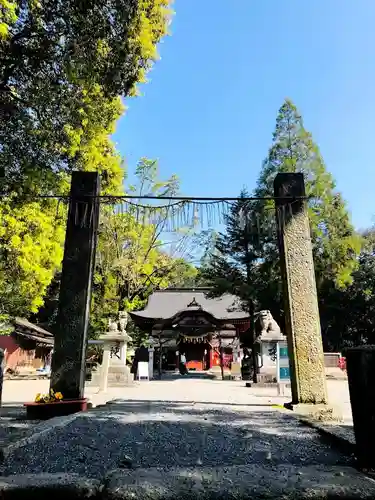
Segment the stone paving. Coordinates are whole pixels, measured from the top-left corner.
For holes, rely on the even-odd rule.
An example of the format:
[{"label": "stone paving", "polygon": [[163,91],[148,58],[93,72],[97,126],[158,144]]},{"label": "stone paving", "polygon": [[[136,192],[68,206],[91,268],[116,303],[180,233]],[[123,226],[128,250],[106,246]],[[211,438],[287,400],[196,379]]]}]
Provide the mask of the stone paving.
[{"label": "stone paving", "polygon": [[[34,425],[38,423],[37,421],[25,421],[25,411],[22,406],[24,402],[32,400],[38,392],[44,393],[49,391],[49,380],[9,380],[4,382],[3,395],[3,407],[0,414],[0,445],[4,446],[30,434]],[[189,396],[185,389],[182,393],[173,378],[167,376],[165,380],[160,382],[143,383],[132,388],[125,389],[117,388],[110,388],[106,394],[98,393],[98,388],[88,387],[85,395],[96,405],[103,404],[112,399],[127,397],[128,394],[136,399],[140,397],[149,400],[153,400],[156,394],[163,396],[163,389],[155,391],[154,384],[161,388],[165,386],[168,387],[167,393],[174,400],[195,397],[196,393]],[[290,398],[290,391],[285,393],[285,398],[277,398],[277,392],[275,388],[254,388],[244,391],[230,391],[235,385],[243,388],[244,382],[224,382],[226,390],[222,391],[223,382],[210,384],[209,397],[212,401],[235,402],[240,398],[241,404],[246,404],[250,393],[252,398],[265,397],[270,401],[282,404]],[[345,426],[352,426],[352,419],[347,380],[328,380],[327,384],[331,402],[342,411]],[[204,398],[204,390],[198,397]]]},{"label": "stone paving", "polygon": [[280,413],[271,406],[284,403],[288,398],[269,395],[271,389],[245,389],[243,382],[227,382],[198,379],[178,379],[146,382],[122,390],[122,398],[107,407],[83,414],[66,427],[57,430],[49,437],[13,453],[2,467],[2,474],[47,472],[51,473],[75,471],[92,477],[102,475],[109,470],[123,466],[146,467],[156,466],[233,465],[261,463],[305,465],[311,464],[348,465],[351,459],[340,454],[321,442],[315,430],[306,428],[289,415]]},{"label": "stone paving", "polygon": [[64,474],[73,474],[112,489],[110,498],[176,498],[177,492],[196,491],[189,498],[212,498],[204,495],[209,490],[229,494],[231,498],[247,498],[250,490],[254,498],[277,498],[302,498],[302,494],[314,498],[324,498],[333,492],[348,498],[375,498],[375,484],[354,469],[353,457],[343,454],[321,438],[316,430],[305,426],[287,412],[281,412],[273,406],[289,400],[290,396],[278,397],[274,388],[245,388],[243,382],[218,381],[199,378],[168,377],[167,380],[137,383],[133,386],[116,391],[118,399],[110,404],[80,415],[63,427],[59,427],[28,444],[12,451],[7,455],[0,468],[0,475],[17,478],[24,474],[55,474],[55,481]]},{"label": "stone paving", "polygon": [[[17,407],[21,406],[24,402],[32,400],[38,392],[44,393],[49,391],[49,380],[13,380],[4,382],[3,393],[3,406],[13,406]],[[329,397],[331,403],[340,408],[346,422],[350,424],[352,421],[351,410],[347,380],[342,379],[340,380],[327,380],[327,384]],[[113,388],[109,389],[107,394],[98,394],[98,388],[88,387],[86,391],[86,396],[93,400],[94,404],[101,404],[107,400],[120,397],[128,390],[134,392],[132,388],[130,389]],[[275,398],[277,393],[276,388],[254,388],[250,389],[252,393],[264,396],[268,396]],[[142,383],[142,393],[147,394],[152,398],[153,390],[148,391],[146,383]],[[290,398],[290,391],[286,390],[284,401]],[[232,384],[228,387],[234,387],[232,382],[225,382],[225,384]],[[156,384],[165,383],[155,381],[150,384]],[[215,397],[222,391],[220,390],[215,392]],[[167,376],[164,381],[168,381],[172,378]],[[240,386],[243,386],[244,382],[239,382]],[[246,399],[247,393],[244,397]]]}]

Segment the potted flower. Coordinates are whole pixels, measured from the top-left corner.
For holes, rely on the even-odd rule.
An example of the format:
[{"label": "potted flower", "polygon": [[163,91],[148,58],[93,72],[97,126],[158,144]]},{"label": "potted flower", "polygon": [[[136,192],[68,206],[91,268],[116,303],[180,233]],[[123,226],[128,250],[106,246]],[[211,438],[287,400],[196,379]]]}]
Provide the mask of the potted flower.
[{"label": "potted flower", "polygon": [[81,411],[85,411],[87,408],[87,400],[85,399],[74,400],[70,399],[64,399],[62,392],[52,390],[47,394],[38,393],[35,398],[34,402],[25,404],[28,419],[39,420],[44,420],[58,416],[64,416]]},{"label": "potted flower", "polygon": [[48,403],[59,402],[63,400],[63,396],[61,392],[56,392],[55,393],[53,389],[51,389],[49,394],[44,394],[38,393],[35,398],[35,403]]}]

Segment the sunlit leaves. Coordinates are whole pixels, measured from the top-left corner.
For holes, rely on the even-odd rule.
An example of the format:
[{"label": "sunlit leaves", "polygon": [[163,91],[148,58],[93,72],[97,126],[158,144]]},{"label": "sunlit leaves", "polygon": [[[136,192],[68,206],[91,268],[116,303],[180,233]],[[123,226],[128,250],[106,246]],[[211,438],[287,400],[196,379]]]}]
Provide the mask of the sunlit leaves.
[{"label": "sunlit leaves", "polygon": [[[88,2],[69,0],[38,1],[34,0],[19,1],[2,0],[0,6],[3,39],[0,45],[1,66],[0,71],[1,102],[0,139],[1,146],[0,167],[6,174],[6,182],[2,182],[1,191],[9,191],[20,186],[30,192],[42,182],[45,190],[54,189],[55,173],[74,169],[107,170],[110,175],[102,181],[104,191],[118,190],[120,180],[120,163],[112,144],[106,137],[113,132],[115,122],[123,111],[118,97],[132,94],[137,83],[141,81],[157,56],[156,45],[166,33],[170,16],[168,0],[95,0]],[[15,12],[19,18],[13,23]],[[112,162],[107,158],[112,155]]]},{"label": "sunlit leaves", "polygon": [[35,202],[24,203],[21,207],[3,199],[0,205],[0,306],[2,314],[19,315],[28,315],[32,312],[36,312],[43,303],[45,292],[54,274],[61,264],[64,233],[62,222],[56,216],[56,202],[41,203]]}]

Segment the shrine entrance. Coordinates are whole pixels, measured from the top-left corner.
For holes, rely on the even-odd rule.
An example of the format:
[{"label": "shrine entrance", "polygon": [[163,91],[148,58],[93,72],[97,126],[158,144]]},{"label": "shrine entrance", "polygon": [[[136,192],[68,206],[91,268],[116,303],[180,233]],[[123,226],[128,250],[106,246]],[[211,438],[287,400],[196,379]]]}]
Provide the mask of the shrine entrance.
[{"label": "shrine entrance", "polygon": [[[294,403],[326,403],[324,364],[310,230],[303,173],[278,173],[274,181],[274,197],[262,198],[198,198],[132,195],[118,196],[101,196],[99,190],[99,176],[97,172],[73,172],[69,204],[65,245],[54,346],[51,381],[51,387],[56,391],[62,392],[67,399],[82,399],[84,394],[85,357],[96,246],[99,223],[99,209],[101,204],[107,205],[104,214],[126,220],[131,216],[140,227],[144,221],[156,230],[152,241],[156,242],[167,232],[175,232],[178,237],[185,227],[184,236],[205,222],[211,228],[226,222],[230,216],[236,217],[243,231],[247,247],[263,230],[254,202],[267,200],[267,213],[272,214],[274,225],[264,224],[271,232],[266,236],[272,238],[276,235],[279,248],[285,307],[285,320],[290,360],[291,385]],[[254,307],[251,300],[247,301],[246,313],[237,305],[233,308],[224,302],[228,299],[233,302],[233,295],[223,296],[206,305],[192,297],[198,305],[182,305],[170,300],[162,312],[158,307],[150,312],[150,301],[168,289],[153,293],[145,310],[130,314],[138,327],[142,321],[158,344],[161,358],[164,342],[172,342],[176,354],[179,335],[198,337],[212,335],[211,348],[215,348],[213,341],[219,345],[219,354],[223,362],[225,350],[230,345],[224,345],[226,331],[233,354],[239,339],[240,322],[246,322],[253,346],[255,342]],[[245,284],[251,285],[251,275],[247,268],[243,278]],[[169,247],[181,248],[181,238],[168,243]],[[256,382],[257,362],[253,348],[254,383]],[[153,282],[146,279],[142,295],[148,291]],[[159,206],[155,200],[168,200]],[[67,196],[57,196],[58,200],[66,200]],[[199,318],[204,320],[202,324],[194,324]],[[136,251],[129,263],[138,256]],[[124,287],[124,293],[128,293],[128,287]],[[190,289],[190,293],[195,294],[195,289]]]},{"label": "shrine entrance", "polygon": [[195,337],[191,339],[187,339],[186,337],[180,339],[178,343],[178,351],[179,355],[185,354],[187,363],[186,364],[188,370],[199,371],[206,371],[210,369],[211,365],[211,358],[213,351],[211,345],[207,339],[199,337]]},{"label": "shrine entrance", "polygon": [[[161,367],[164,371],[178,370],[182,353],[186,359],[186,366],[189,371],[207,371],[217,368],[230,368],[233,361],[238,361],[240,346],[240,333],[248,331],[250,324],[249,314],[241,308],[236,298],[228,294],[218,299],[208,297],[208,288],[182,288],[156,291],[152,294],[144,311],[130,312],[131,317],[140,328],[145,328],[147,324],[152,326],[149,331],[157,352],[156,366],[160,364],[159,352],[162,356]],[[163,313],[164,318],[159,318]]]}]

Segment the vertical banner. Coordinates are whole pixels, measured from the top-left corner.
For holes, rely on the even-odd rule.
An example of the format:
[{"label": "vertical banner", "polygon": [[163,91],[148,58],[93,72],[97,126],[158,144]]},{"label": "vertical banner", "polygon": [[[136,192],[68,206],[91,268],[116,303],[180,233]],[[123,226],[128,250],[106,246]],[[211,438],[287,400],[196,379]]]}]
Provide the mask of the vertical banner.
[{"label": "vertical banner", "polygon": [[287,341],[282,341],[277,343],[277,360],[276,358],[277,366],[277,384],[284,383],[290,383],[290,376],[289,359]]}]

